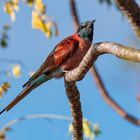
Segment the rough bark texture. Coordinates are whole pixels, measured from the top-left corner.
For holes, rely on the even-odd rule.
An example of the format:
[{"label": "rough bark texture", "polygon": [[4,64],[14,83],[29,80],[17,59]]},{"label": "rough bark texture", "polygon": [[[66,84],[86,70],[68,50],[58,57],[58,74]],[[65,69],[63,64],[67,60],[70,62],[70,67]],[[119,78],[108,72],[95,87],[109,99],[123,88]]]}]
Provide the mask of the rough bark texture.
[{"label": "rough bark texture", "polygon": [[138,5],[135,0],[115,0],[115,1],[117,5],[125,16],[127,17],[128,21],[138,37],[140,38],[140,9]]},{"label": "rough bark texture", "polygon": [[80,95],[75,82],[67,82],[65,78],[65,86],[67,95],[70,105],[70,107],[73,119],[73,140],[80,140],[84,139],[82,137],[83,132],[82,119],[82,113],[80,99]]},{"label": "rough bark texture", "polygon": [[126,46],[122,45],[118,43],[110,42],[100,42],[102,43],[98,43],[96,44],[97,48],[96,46],[96,51],[99,55],[108,53],[111,54],[112,54],[124,60],[127,60],[136,62],[140,62],[140,50],[134,49],[135,48],[130,48]]}]

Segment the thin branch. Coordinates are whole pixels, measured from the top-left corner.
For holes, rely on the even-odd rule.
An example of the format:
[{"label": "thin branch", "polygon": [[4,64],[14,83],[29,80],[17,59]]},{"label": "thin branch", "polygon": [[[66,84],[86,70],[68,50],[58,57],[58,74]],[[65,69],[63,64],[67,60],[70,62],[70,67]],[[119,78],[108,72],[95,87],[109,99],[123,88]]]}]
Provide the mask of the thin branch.
[{"label": "thin branch", "polygon": [[[135,62],[140,62],[140,50],[135,49],[127,47],[123,45],[113,42],[102,42],[98,43],[94,44],[96,45],[91,46],[89,50],[80,64],[77,68],[69,72],[65,75],[65,79],[69,82],[82,80],[83,78],[90,68],[94,63],[99,56],[105,54],[112,54],[115,56],[124,60],[129,60]],[[140,120],[137,119],[131,115],[127,113],[112,99],[111,98],[107,92],[107,91],[104,86],[102,80],[98,78],[98,74],[95,72],[97,71],[93,71],[97,76],[96,83],[101,92],[101,94],[106,102],[107,103],[122,117],[132,123],[136,125],[140,125]]]},{"label": "thin branch", "polygon": [[65,86],[67,95],[70,105],[70,107],[73,119],[73,140],[82,140],[83,138],[83,132],[82,113],[80,100],[80,96],[77,86],[76,88],[76,83],[74,82],[70,82],[65,79]]},{"label": "thin branch", "polygon": [[22,62],[18,60],[5,58],[0,58],[0,63],[17,63],[22,64]]},{"label": "thin branch", "polygon": [[123,14],[127,17],[128,21],[130,24],[132,28],[138,37],[140,38],[140,8],[136,2],[135,0],[115,0],[115,1],[117,5],[121,10]]},{"label": "thin branch", "polygon": [[70,122],[72,122],[72,118],[67,116],[54,114],[30,114],[32,115],[27,115],[23,117],[17,118],[13,120],[10,121],[0,129],[0,133],[4,133],[7,128],[10,128],[14,125],[18,123],[26,120],[35,119],[55,119],[64,120]]},{"label": "thin branch", "polygon": [[70,3],[70,10],[73,20],[74,30],[76,31],[79,26],[79,19],[77,10],[75,2],[75,0],[71,0],[69,1]]},{"label": "thin branch", "polygon": [[[129,114],[126,112],[125,111],[116,101],[111,98],[103,83],[102,83],[102,79],[99,79],[94,77],[95,82],[97,86],[100,91],[99,93],[100,93],[103,98],[104,101],[118,113],[121,117],[134,124],[139,125],[140,125],[140,120],[139,120],[133,116]],[[97,75],[97,68],[96,71],[94,69],[93,74],[95,74]],[[101,84],[99,84],[100,82]]]}]

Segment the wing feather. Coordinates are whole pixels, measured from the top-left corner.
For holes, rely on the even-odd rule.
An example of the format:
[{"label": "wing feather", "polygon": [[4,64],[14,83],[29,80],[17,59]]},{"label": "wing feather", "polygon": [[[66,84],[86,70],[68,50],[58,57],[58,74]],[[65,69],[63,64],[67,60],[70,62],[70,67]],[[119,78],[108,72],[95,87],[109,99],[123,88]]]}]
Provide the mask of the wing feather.
[{"label": "wing feather", "polygon": [[43,71],[47,72],[45,73],[50,72],[54,70],[58,67],[64,62],[65,62],[67,58],[72,56],[75,49],[76,49],[79,42],[78,39],[73,37],[74,36],[69,36],[69,37],[63,40],[58,44],[56,46],[50,54],[43,63],[34,75],[30,78],[28,82],[23,85],[23,87],[24,87],[30,84],[30,82],[37,78],[39,76],[45,72]]}]

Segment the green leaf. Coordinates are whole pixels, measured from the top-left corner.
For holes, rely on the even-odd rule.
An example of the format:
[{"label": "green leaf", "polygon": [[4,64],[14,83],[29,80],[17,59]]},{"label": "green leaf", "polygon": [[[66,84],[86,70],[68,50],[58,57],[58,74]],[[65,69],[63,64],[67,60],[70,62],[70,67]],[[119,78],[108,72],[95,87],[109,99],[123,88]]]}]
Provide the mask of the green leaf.
[{"label": "green leaf", "polygon": [[7,46],[8,45],[6,40],[5,39],[1,39],[0,44],[2,48],[6,48]]}]

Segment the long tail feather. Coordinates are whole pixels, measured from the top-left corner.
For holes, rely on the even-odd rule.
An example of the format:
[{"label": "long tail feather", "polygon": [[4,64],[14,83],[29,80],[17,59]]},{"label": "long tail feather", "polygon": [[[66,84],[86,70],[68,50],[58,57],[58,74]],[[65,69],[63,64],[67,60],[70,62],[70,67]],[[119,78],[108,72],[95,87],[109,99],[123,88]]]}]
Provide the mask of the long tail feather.
[{"label": "long tail feather", "polygon": [[5,106],[5,111],[8,111],[12,108],[26,96],[33,90],[32,86],[29,86],[25,88],[13,101],[6,107]]},{"label": "long tail feather", "polygon": [[48,75],[49,76],[43,75],[41,76],[36,79],[31,83],[30,84],[30,85],[25,88],[11,103],[3,109],[0,113],[1,114],[6,111],[8,111],[12,108],[26,96],[34,89],[36,88],[43,83],[51,79],[52,77]]},{"label": "long tail feather", "polygon": [[24,88],[30,84],[29,80],[28,82],[25,83],[22,87]]},{"label": "long tail feather", "polygon": [[0,113],[0,115],[7,110],[3,109]]}]

